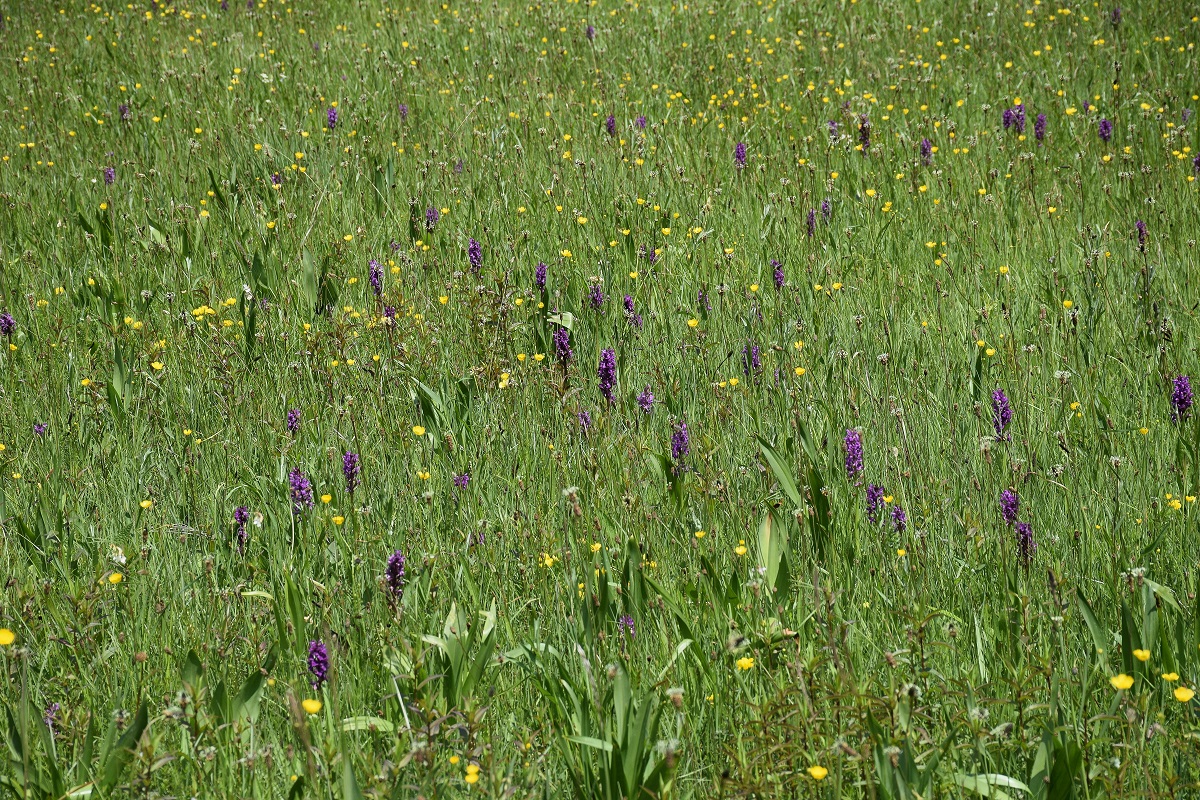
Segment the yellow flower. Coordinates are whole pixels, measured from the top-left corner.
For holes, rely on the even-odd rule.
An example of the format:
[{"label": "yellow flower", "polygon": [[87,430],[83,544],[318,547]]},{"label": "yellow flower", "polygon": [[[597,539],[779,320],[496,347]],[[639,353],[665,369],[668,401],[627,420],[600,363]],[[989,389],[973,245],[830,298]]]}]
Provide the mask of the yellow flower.
[{"label": "yellow flower", "polygon": [[312,698],[307,698],[302,701],[302,706],[306,713],[313,715],[317,714],[322,710],[323,706],[322,702],[318,699]]},{"label": "yellow flower", "polygon": [[705,538],[706,532],[702,530],[699,530],[694,533],[695,538],[700,539]]},{"label": "yellow flower", "polygon": [[587,217],[583,216],[579,216],[578,218],[577,216],[577,223],[580,225],[585,225],[588,221]]},{"label": "yellow flower", "polygon": [[693,328],[697,327],[699,323],[698,319],[693,318],[689,319],[687,323],[688,327]]},{"label": "yellow flower", "polygon": [[736,661],[737,668],[742,671],[747,671],[753,668],[755,662],[753,657],[743,656]]},{"label": "yellow flower", "polygon": [[1177,681],[1179,678],[1179,674],[1172,672],[1170,673],[1163,673],[1161,677],[1164,681],[1171,682]]},{"label": "yellow flower", "polygon": [[563,249],[561,252],[561,256],[564,258],[571,258],[573,253],[568,249]]},{"label": "yellow flower", "polygon": [[1148,435],[1149,431],[1148,427],[1143,427],[1139,429],[1139,433],[1144,436]]},{"label": "yellow flower", "polygon": [[553,567],[555,563],[558,559],[547,553],[543,552],[539,562],[542,566],[548,569]]},{"label": "yellow flower", "polygon": [[335,525],[341,526],[345,520],[344,516],[340,515],[335,515],[332,519]]},{"label": "yellow flower", "polygon": [[442,295],[443,296],[439,296],[439,303],[443,305],[447,304],[449,299],[448,296]]},{"label": "yellow flower", "polygon": [[329,504],[333,498],[330,494],[326,493],[326,494],[321,495],[321,502],[324,504]]},{"label": "yellow flower", "polygon": [[473,785],[479,781],[479,776],[478,771],[468,771],[464,777],[465,782],[470,785]]},{"label": "yellow flower", "polygon": [[747,552],[747,548],[745,544],[744,540],[739,540],[739,544],[734,550],[735,554],[739,556],[744,556]]},{"label": "yellow flower", "polygon": [[162,370],[164,365],[159,361],[155,361],[150,363],[154,370],[158,371]]},{"label": "yellow flower", "polygon": [[149,499],[144,499],[146,500],[141,501],[139,505],[143,510],[150,509],[153,505],[153,501]]},{"label": "yellow flower", "polygon": [[412,428],[413,434],[418,437],[425,436],[426,430],[423,426],[417,425]]},{"label": "yellow flower", "polygon": [[5,647],[12,645],[16,638],[14,633],[10,629],[4,628],[0,628],[0,646]]},{"label": "yellow flower", "polygon": [[828,775],[828,769],[819,765],[814,765],[807,768],[807,771],[814,780],[821,781]]},{"label": "yellow flower", "polygon": [[1121,690],[1127,690],[1132,687],[1134,681],[1132,677],[1123,673],[1110,678],[1110,683],[1114,689]]},{"label": "yellow flower", "polygon": [[1180,686],[1174,690],[1173,694],[1176,700],[1182,703],[1188,703],[1195,695],[1195,691],[1187,687]]},{"label": "yellow flower", "polygon": [[545,359],[545,355],[542,353],[537,353],[533,356],[536,362],[540,362]]},{"label": "yellow flower", "polygon": [[449,757],[449,763],[453,766],[458,764],[461,758],[457,755],[453,755]]},{"label": "yellow flower", "polygon": [[806,373],[806,369],[802,367],[796,367],[794,372],[797,377],[802,376]]},{"label": "yellow flower", "polygon": [[739,379],[735,378],[730,378],[729,383],[731,387],[735,387],[739,384]]},{"label": "yellow flower", "polygon": [[901,548],[896,551],[899,558],[904,558],[907,554],[907,549]]},{"label": "yellow flower", "polygon": [[108,582],[113,585],[117,585],[123,581],[123,574],[119,572],[112,572],[108,578]]},{"label": "yellow flower", "polygon": [[752,284],[750,287],[750,291],[753,292],[757,292],[759,288],[759,284]]},{"label": "yellow flower", "polygon": [[88,387],[91,383],[90,379],[86,378],[82,379],[81,384],[84,387]]},{"label": "yellow flower", "polygon": [[1133,652],[1134,657],[1138,659],[1139,661],[1144,662],[1148,661],[1151,655],[1150,651],[1145,649],[1134,649]]},{"label": "yellow flower", "polygon": [[1063,307],[1068,310],[1073,307],[1073,301],[1068,299],[1062,302]]}]

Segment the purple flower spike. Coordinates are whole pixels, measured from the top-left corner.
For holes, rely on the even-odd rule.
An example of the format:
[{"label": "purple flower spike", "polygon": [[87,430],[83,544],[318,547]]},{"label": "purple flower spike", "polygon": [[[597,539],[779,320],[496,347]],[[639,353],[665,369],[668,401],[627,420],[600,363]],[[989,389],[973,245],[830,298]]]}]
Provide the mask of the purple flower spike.
[{"label": "purple flower spike", "polygon": [[385,571],[385,579],[387,584],[390,602],[394,604],[399,602],[402,598],[406,581],[405,568],[406,559],[402,551],[396,550],[388,559]]},{"label": "purple flower spike", "polygon": [[1016,491],[1012,489],[1005,489],[1000,496],[1000,503],[1002,519],[1005,525],[1010,526],[1014,525],[1017,520],[1020,502],[1019,497]]},{"label": "purple flower spike", "polygon": [[847,477],[850,481],[857,482],[861,477],[864,467],[863,449],[861,435],[857,430],[847,429],[845,434],[844,443],[846,449],[845,466]]},{"label": "purple flower spike", "polygon": [[320,640],[310,641],[307,663],[308,669],[313,677],[313,689],[319,689],[321,685],[327,681],[329,669],[329,659],[326,645]]},{"label": "purple flower spike", "polygon": [[873,524],[879,524],[879,513],[884,505],[884,491],[883,487],[873,484],[868,484],[866,491],[866,514],[869,521]]},{"label": "purple flower spike", "polygon": [[343,472],[345,479],[347,492],[352,494],[361,483],[361,464],[359,456],[352,452],[348,451],[344,453],[343,462]]},{"label": "purple flower spike", "polygon": [[1018,554],[1023,566],[1027,571],[1032,562],[1037,546],[1033,536],[1033,532],[1030,524],[1026,522],[1015,522],[1015,529],[1017,540]]},{"label": "purple flower spike", "polygon": [[993,426],[997,440],[1006,440],[1010,438],[1005,432],[1012,419],[1012,412],[1010,403],[1003,390],[998,388],[992,393],[993,419]]},{"label": "purple flower spike", "polygon": [[468,251],[468,258],[472,272],[478,273],[482,266],[483,256],[481,244],[473,238],[469,238]]},{"label": "purple flower spike", "polygon": [[1173,410],[1172,415],[1172,420],[1177,421],[1188,416],[1193,402],[1193,392],[1188,375],[1179,375],[1174,380],[1170,402]]},{"label": "purple flower spike", "polygon": [[302,470],[296,468],[291,470],[288,477],[293,514],[298,515],[311,508],[315,505],[311,482]]},{"label": "purple flower spike", "polygon": [[617,368],[614,349],[606,348],[602,350],[597,373],[600,392],[611,406],[613,399],[613,389],[616,383],[617,373]]}]

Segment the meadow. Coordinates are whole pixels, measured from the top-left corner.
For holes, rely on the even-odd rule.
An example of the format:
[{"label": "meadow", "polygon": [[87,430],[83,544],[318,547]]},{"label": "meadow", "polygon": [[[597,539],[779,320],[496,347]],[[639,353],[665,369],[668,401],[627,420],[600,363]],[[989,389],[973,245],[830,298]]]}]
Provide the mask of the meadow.
[{"label": "meadow", "polygon": [[1190,377],[1197,374],[1200,6],[1182,3],[691,0],[445,0],[12,1],[0,12],[0,460],[0,724],[5,742],[0,785],[13,798],[818,798],[1047,800],[1200,797],[1199,419]]}]

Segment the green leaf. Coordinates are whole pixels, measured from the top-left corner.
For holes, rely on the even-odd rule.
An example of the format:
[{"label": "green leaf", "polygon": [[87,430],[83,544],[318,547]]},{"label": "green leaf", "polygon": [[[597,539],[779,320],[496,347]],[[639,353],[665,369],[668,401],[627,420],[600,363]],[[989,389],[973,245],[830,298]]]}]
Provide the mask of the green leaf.
[{"label": "green leaf", "polygon": [[393,723],[383,718],[370,716],[358,716],[344,719],[341,728],[342,732],[361,731],[367,731],[385,733],[392,733],[395,728]]},{"label": "green leaf", "polygon": [[1102,628],[1095,615],[1081,588],[1076,587],[1077,600],[1082,614],[1092,637],[1097,655],[1101,657],[1101,661],[1105,664],[1106,672],[1108,661],[1104,657],[1112,637]]},{"label": "green leaf", "polygon": [[801,508],[805,505],[797,487],[791,471],[787,465],[770,444],[761,436],[757,436],[758,442],[763,456],[771,470],[781,490],[785,495],[797,508]]},{"label": "green leaf", "polygon": [[103,795],[109,794],[118,784],[125,769],[132,760],[139,742],[148,724],[148,709],[146,701],[142,700],[132,721],[116,743],[115,748],[109,751],[106,762],[103,766],[103,773],[99,786]]}]

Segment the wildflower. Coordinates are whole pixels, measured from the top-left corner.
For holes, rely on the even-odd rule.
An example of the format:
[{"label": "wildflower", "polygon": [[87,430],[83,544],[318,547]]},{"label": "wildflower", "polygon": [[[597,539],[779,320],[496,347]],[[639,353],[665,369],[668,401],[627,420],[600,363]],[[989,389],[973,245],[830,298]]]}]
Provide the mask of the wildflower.
[{"label": "wildflower", "polygon": [[271,182],[273,186],[277,187],[282,184],[282,178],[280,173],[272,173],[270,177]]},{"label": "wildflower", "polygon": [[620,633],[628,635],[631,639],[635,637],[635,626],[633,618],[629,615],[625,614],[618,619],[618,629]]},{"label": "wildflower", "polygon": [[817,781],[823,780],[828,774],[828,769],[819,765],[814,765],[807,768],[806,770],[813,779]]},{"label": "wildflower", "polygon": [[103,177],[106,185],[112,185],[115,181],[115,169],[111,166],[106,166],[103,171]]},{"label": "wildflower", "polygon": [[1189,415],[1190,408],[1193,403],[1193,393],[1190,383],[1190,378],[1185,375],[1179,375],[1174,380],[1170,402],[1173,409],[1172,420],[1176,421]]},{"label": "wildflower", "polygon": [[335,128],[338,120],[338,114],[336,108],[330,107],[327,112],[327,120],[328,126],[331,131]]},{"label": "wildflower", "polygon": [[635,124],[640,130],[644,130],[647,124],[646,116],[640,114],[635,120]]},{"label": "wildflower", "polygon": [[477,273],[481,270],[483,256],[481,244],[473,238],[469,238],[468,251],[468,257],[472,272]]},{"label": "wildflower", "polygon": [[600,391],[610,405],[613,401],[613,388],[616,382],[617,374],[617,368],[614,349],[608,348],[602,349],[597,373]]},{"label": "wildflower", "polygon": [[5,311],[0,312],[0,335],[11,338],[16,328],[15,320],[9,312]]},{"label": "wildflower", "polygon": [[868,116],[864,114],[860,116],[859,131],[859,138],[862,154],[866,156],[871,143],[870,141],[871,129]]},{"label": "wildflower", "polygon": [[314,679],[313,686],[317,690],[328,678],[329,664],[327,646],[320,640],[310,641],[307,662],[307,667]]},{"label": "wildflower", "polygon": [[440,213],[436,207],[431,206],[426,209],[425,216],[425,228],[427,232],[433,232],[440,218]]},{"label": "wildflower", "polygon": [[1043,142],[1046,133],[1047,119],[1045,113],[1041,113],[1036,116],[1034,128],[1035,137],[1039,145]]},{"label": "wildflower", "polygon": [[1182,703],[1186,703],[1192,700],[1196,693],[1191,688],[1180,686],[1173,691],[1173,695],[1178,702]]},{"label": "wildflower", "polygon": [[1000,496],[1000,502],[1002,519],[1005,525],[1012,526],[1016,522],[1019,510],[1019,497],[1016,491],[1012,489],[1004,489]]},{"label": "wildflower", "polygon": [[655,401],[655,397],[648,383],[640,394],[637,396],[636,401],[640,409],[643,413],[648,415],[652,412]]},{"label": "wildflower", "polygon": [[236,531],[239,553],[244,554],[246,544],[248,537],[246,526],[249,520],[250,516],[249,508],[245,506],[239,506],[235,509],[234,516],[234,521],[236,525]]},{"label": "wildflower", "polygon": [[385,572],[385,579],[389,593],[389,602],[398,603],[402,598],[404,586],[406,581],[405,570],[405,557],[401,550],[396,550],[387,560]]},{"label": "wildflower", "polygon": [[868,484],[866,491],[866,512],[868,520],[873,524],[878,524],[879,520],[879,512],[884,504],[884,491],[883,487],[873,484]]},{"label": "wildflower", "polygon": [[1114,7],[1110,15],[1110,22],[1114,28],[1118,27],[1122,19],[1122,11],[1120,7]]},{"label": "wildflower", "polygon": [[772,259],[770,261],[770,265],[773,269],[773,279],[776,290],[782,289],[785,283],[785,276],[782,265],[779,261]]},{"label": "wildflower", "polygon": [[848,428],[845,433],[844,444],[846,449],[845,466],[848,479],[852,481],[859,479],[863,471],[864,465],[862,442],[860,431]]},{"label": "wildflower", "polygon": [[559,327],[552,336],[556,356],[560,362],[565,368],[572,358],[573,354],[570,345],[570,331],[564,327]]},{"label": "wildflower", "polygon": [[672,459],[677,463],[690,452],[690,441],[686,423],[681,421],[676,423],[671,443],[672,451]]},{"label": "wildflower", "polygon": [[1132,653],[1139,661],[1144,663],[1149,660],[1151,653],[1148,649],[1134,649]]},{"label": "wildflower", "polygon": [[893,507],[891,514],[895,532],[899,533],[903,533],[906,528],[907,522],[906,514],[901,506],[897,505]]},{"label": "wildflower", "polygon": [[806,219],[806,232],[808,237],[812,237],[815,233],[816,221],[816,211],[811,208],[808,212]]},{"label": "wildflower", "polygon": [[293,514],[299,515],[315,505],[311,482],[304,472],[298,468],[293,468],[288,475]]},{"label": "wildflower", "polygon": [[606,296],[598,283],[592,285],[589,292],[588,301],[592,309],[599,311],[602,309]]},{"label": "wildflower", "polygon": [[927,138],[923,138],[920,144],[920,156],[924,165],[929,166],[932,161],[932,142]]},{"label": "wildflower", "polygon": [[310,715],[314,715],[318,713],[322,710],[323,706],[322,702],[318,699],[312,698],[305,698],[301,704],[305,712]]},{"label": "wildflower", "polygon": [[740,141],[736,144],[734,154],[735,165],[739,170],[745,167],[747,154],[745,143]]},{"label": "wildflower", "polygon": [[1026,522],[1016,522],[1014,527],[1017,535],[1018,554],[1024,567],[1028,569],[1031,563],[1037,547],[1030,524]]},{"label": "wildflower", "polygon": [[353,494],[354,490],[361,484],[361,465],[359,456],[352,452],[348,451],[344,453],[343,462],[343,472],[346,482],[347,492]]},{"label": "wildflower", "polygon": [[297,408],[289,409],[286,415],[286,427],[289,433],[294,434],[298,433],[301,425],[301,411]]},{"label": "wildflower", "polygon": [[406,121],[407,117],[409,113],[409,107],[404,103],[400,103],[398,107],[398,111],[400,115],[402,122]]},{"label": "wildflower", "polygon": [[735,662],[738,670],[743,671],[747,671],[753,668],[755,661],[753,657],[743,656]]},{"label": "wildflower", "polygon": [[465,490],[469,484],[470,478],[469,473],[463,473],[461,474],[452,476],[452,481],[453,485],[456,490]]},{"label": "wildflower", "polygon": [[1106,143],[1110,141],[1113,131],[1113,124],[1106,118],[1102,118],[1098,124],[1098,134],[1100,139]]},{"label": "wildflower", "polygon": [[48,429],[47,425],[43,423],[34,423],[33,430],[34,434],[40,437],[44,436]]},{"label": "wildflower", "polygon": [[128,122],[131,120],[131,112],[130,107],[126,104],[119,104],[118,110],[121,121]]},{"label": "wildflower", "polygon": [[828,131],[831,142],[836,141],[839,135],[839,128],[838,123],[834,120],[828,120]]},{"label": "wildflower", "polygon": [[642,329],[643,321],[641,315],[637,314],[634,309],[634,299],[629,295],[625,295],[623,299],[623,303],[627,320],[631,326],[638,329]]},{"label": "wildflower", "polygon": [[822,202],[820,205],[820,209],[822,216],[826,222],[830,221],[832,208],[831,199],[827,197]]},{"label": "wildflower", "polygon": [[1110,685],[1115,689],[1122,691],[1127,690],[1132,687],[1134,681],[1132,677],[1126,674],[1122,673],[1110,678]]},{"label": "wildflower", "polygon": [[383,273],[382,268],[376,259],[370,259],[368,264],[369,270],[369,281],[372,287],[373,292],[377,298],[382,294],[382,281]]},{"label": "wildflower", "polygon": [[609,136],[616,136],[616,123],[614,115],[609,114],[606,119],[605,124],[606,130]]},{"label": "wildflower", "polygon": [[758,344],[748,344],[744,346],[742,357],[744,374],[750,376],[751,374],[760,372],[762,368],[760,350]]},{"label": "wildflower", "polygon": [[1147,227],[1144,221],[1138,220],[1135,224],[1140,252],[1145,253],[1146,249]]},{"label": "wildflower", "polygon": [[1011,437],[1006,436],[1005,431],[1011,421],[1012,413],[1009,401],[1002,389],[997,388],[992,395],[993,417],[993,425],[997,439],[1005,440]]},{"label": "wildflower", "polygon": [[585,410],[580,410],[577,416],[577,419],[582,432],[586,435],[589,431],[592,425],[592,420],[590,414]]},{"label": "wildflower", "polygon": [[547,266],[545,263],[539,262],[535,269],[535,284],[539,291],[545,291],[546,286]]},{"label": "wildflower", "polygon": [[7,647],[12,645],[16,638],[14,633],[10,629],[4,628],[0,628],[0,647]]}]

